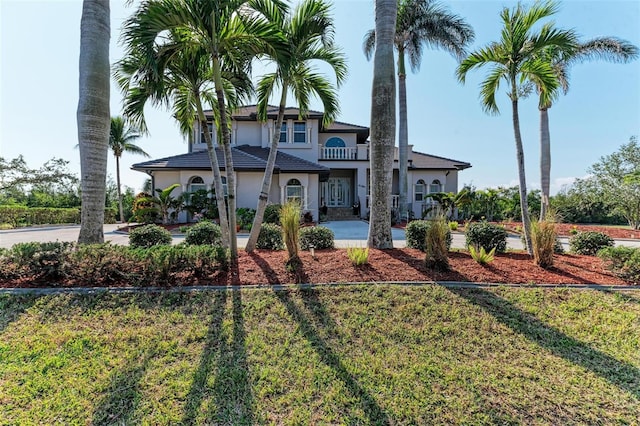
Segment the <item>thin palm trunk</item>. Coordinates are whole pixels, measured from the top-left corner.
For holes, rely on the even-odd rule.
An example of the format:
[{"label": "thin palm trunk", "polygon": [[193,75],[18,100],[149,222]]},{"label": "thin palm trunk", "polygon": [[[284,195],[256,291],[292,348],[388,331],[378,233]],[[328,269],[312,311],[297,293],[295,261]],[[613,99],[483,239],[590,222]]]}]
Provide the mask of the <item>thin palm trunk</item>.
[{"label": "thin palm trunk", "polygon": [[222,146],[224,154],[227,183],[227,197],[230,257],[233,262],[237,259],[237,241],[236,218],[235,179],[235,174],[230,143],[230,134],[228,126],[226,106],[221,75],[220,63],[218,59],[214,57],[213,64],[215,89],[218,103],[218,109],[220,117],[220,130],[222,138]]},{"label": "thin palm trunk", "polygon": [[248,241],[245,248],[246,252],[250,252],[254,251],[263,221],[271,186],[273,171],[275,164],[280,136],[280,131],[282,124],[286,105],[287,91],[283,88],[277,117],[271,142],[269,155],[267,161],[263,178],[262,186],[257,205],[256,212]]},{"label": "thin palm trunk", "polygon": [[367,244],[369,248],[388,249],[393,248],[393,243],[391,229],[391,202],[393,157],[395,133],[395,108],[396,96],[394,64],[394,46],[395,24],[397,13],[397,5],[396,0],[375,0],[375,25],[376,37],[374,61],[374,71],[372,89],[370,163],[371,182],[370,187],[371,195],[369,232]]},{"label": "thin palm trunk", "polygon": [[78,137],[80,154],[82,203],[81,214],[81,224],[78,241],[82,244],[100,243],[104,242],[103,226],[106,188],[107,161],[109,145],[110,117],[109,103],[110,77],[109,52],[110,26],[109,0],[84,0],[81,21],[79,72],[79,99],[77,113]]},{"label": "thin palm trunk", "polygon": [[407,104],[406,81],[406,74],[404,64],[404,51],[398,51],[398,86],[399,108],[399,140],[398,144],[399,154],[399,207],[401,220],[408,219],[408,199],[407,195],[408,189],[408,181],[407,177],[408,173],[408,119]]},{"label": "thin palm trunk", "polygon": [[[531,245],[531,225],[528,210],[527,191],[523,147],[519,122],[518,103],[517,99],[512,99],[513,123],[516,147],[516,151],[519,179],[519,188],[521,213],[524,231],[525,243],[529,254],[532,255],[533,253]],[[515,88],[516,86],[514,81],[511,86]]]},{"label": "thin palm trunk", "polygon": [[119,209],[120,219],[121,223],[124,223],[123,201],[122,196],[121,188],[120,165],[120,157],[116,155],[115,157],[116,165],[116,170],[117,190]]},{"label": "thin palm trunk", "polygon": [[218,208],[222,237],[223,248],[230,248],[229,230],[229,226],[223,185],[217,156],[210,132],[208,130],[208,125],[199,94],[196,94],[195,100],[198,117],[202,129],[206,129],[203,132],[210,162],[212,167],[214,188],[215,190],[216,203]]},{"label": "thin palm trunk", "polygon": [[549,121],[548,114],[548,108],[542,108],[540,111],[540,154],[541,192],[541,202],[540,221],[546,220],[545,219],[549,210],[550,196],[550,174],[551,164],[550,141]]}]

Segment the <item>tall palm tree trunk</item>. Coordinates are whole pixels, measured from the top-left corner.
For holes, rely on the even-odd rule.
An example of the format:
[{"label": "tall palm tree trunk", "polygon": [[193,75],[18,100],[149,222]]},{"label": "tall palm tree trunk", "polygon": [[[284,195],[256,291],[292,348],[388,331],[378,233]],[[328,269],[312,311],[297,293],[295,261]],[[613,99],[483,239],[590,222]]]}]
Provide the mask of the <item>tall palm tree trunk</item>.
[{"label": "tall palm tree trunk", "polygon": [[107,160],[109,145],[110,119],[109,101],[110,89],[109,41],[110,37],[110,9],[108,0],[84,0],[81,22],[79,69],[79,99],[77,113],[78,137],[81,167],[81,189],[82,193],[81,224],[78,241],[82,244],[100,243],[104,242],[103,226],[106,189]]},{"label": "tall palm tree trunk", "polygon": [[215,57],[213,62],[214,76],[214,82],[220,117],[220,128],[222,139],[222,146],[224,154],[227,183],[227,201],[228,213],[229,235],[229,247],[231,260],[235,261],[238,255],[237,248],[236,214],[235,181],[235,174],[230,143],[230,132],[228,126],[226,106],[224,97],[223,84],[221,76],[220,61]]},{"label": "tall palm tree trunk", "polygon": [[214,188],[215,190],[216,204],[218,208],[222,237],[223,248],[230,248],[230,239],[228,218],[224,193],[224,189],[221,177],[220,169],[215,148],[213,144],[211,134],[208,130],[208,126],[199,94],[195,99],[198,118],[202,129],[206,129],[203,132],[209,158],[212,168]]},{"label": "tall palm tree trunk", "polygon": [[550,202],[550,174],[551,164],[550,141],[549,121],[548,114],[548,108],[540,108],[540,163],[541,187],[541,202],[540,221],[544,220],[549,210]]},{"label": "tall palm tree trunk", "polygon": [[286,105],[287,91],[283,88],[277,117],[271,142],[269,155],[265,169],[261,190],[259,197],[255,215],[249,238],[244,251],[251,252],[255,250],[257,241],[267,205],[277,153],[280,136],[280,131],[282,124]]},{"label": "tall palm tree trunk", "polygon": [[[519,178],[519,188],[521,212],[524,231],[525,242],[528,253],[531,255],[533,254],[531,243],[531,224],[528,209],[527,191],[523,147],[519,122],[518,103],[517,99],[512,99],[513,123],[515,139],[518,170]],[[515,82],[514,81],[512,87],[516,87]]]},{"label": "tall palm tree trunk", "polygon": [[119,212],[120,218],[121,223],[124,223],[123,201],[122,196],[121,187],[120,164],[120,157],[116,155],[115,157],[116,165],[116,169],[117,191],[119,208]]},{"label": "tall palm tree trunk", "polygon": [[399,150],[399,207],[401,220],[408,219],[408,175],[408,121],[407,104],[406,81],[406,74],[404,68],[404,52],[399,51],[398,66],[398,86],[399,108],[399,140],[398,144]]},{"label": "tall palm tree trunk", "polygon": [[371,192],[369,233],[367,243],[368,247],[380,249],[388,249],[393,248],[393,243],[391,229],[391,200],[393,161],[395,132],[395,109],[396,95],[393,45],[395,32],[397,11],[397,0],[375,0],[375,24],[376,38],[374,60],[374,71],[372,87],[370,165],[371,180],[370,187]]}]

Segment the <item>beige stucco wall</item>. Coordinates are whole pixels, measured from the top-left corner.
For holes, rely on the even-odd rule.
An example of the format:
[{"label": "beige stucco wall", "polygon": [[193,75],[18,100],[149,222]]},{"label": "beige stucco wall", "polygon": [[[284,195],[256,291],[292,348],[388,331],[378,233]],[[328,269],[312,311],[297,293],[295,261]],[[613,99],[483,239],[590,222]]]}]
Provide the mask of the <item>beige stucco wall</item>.
[{"label": "beige stucco wall", "polygon": [[232,142],[236,145],[242,145],[261,146],[263,135],[262,130],[263,124],[258,122],[251,122],[239,121],[241,122],[234,121],[232,125]]},{"label": "beige stucco wall", "polygon": [[320,133],[319,136],[319,144],[323,147],[327,140],[333,137],[338,137],[342,139],[347,147],[355,147],[357,144],[357,138],[355,133]]}]

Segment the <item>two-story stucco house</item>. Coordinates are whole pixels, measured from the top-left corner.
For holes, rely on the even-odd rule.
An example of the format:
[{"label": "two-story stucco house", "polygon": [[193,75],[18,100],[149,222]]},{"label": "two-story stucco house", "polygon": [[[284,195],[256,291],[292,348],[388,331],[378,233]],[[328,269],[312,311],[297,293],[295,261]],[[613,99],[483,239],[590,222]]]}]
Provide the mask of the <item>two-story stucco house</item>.
[{"label": "two-story stucco house", "polygon": [[[270,142],[274,131],[280,132],[280,139],[269,199],[269,203],[282,203],[292,199],[300,200],[305,211],[310,211],[316,221],[326,205],[329,218],[354,217],[354,205],[359,205],[359,216],[364,217],[368,214],[369,174],[369,128],[337,121],[326,127],[322,126],[322,112],[310,111],[305,119],[299,119],[299,109],[286,108],[282,129],[274,129],[278,108],[272,106],[266,122],[257,121],[255,105],[241,108],[232,117],[231,141],[234,167],[237,175],[237,207],[255,208],[269,151]],[[188,153],[134,164],[131,169],[150,174],[153,188],[162,189],[176,183],[181,184],[181,192],[188,192],[212,188],[213,178],[201,128],[196,128],[189,144]],[[408,197],[414,217],[420,218],[429,201],[429,192],[458,192],[458,171],[471,167],[469,163],[417,152],[410,150],[408,173]],[[393,194],[398,194],[398,165],[396,148],[396,159],[394,167]],[[218,159],[224,176],[224,163],[222,150],[217,148]],[[397,195],[393,195],[393,205],[397,207]],[[188,219],[183,211],[181,221]],[[178,188],[174,195],[180,194]],[[216,137],[213,131],[214,144]]]}]

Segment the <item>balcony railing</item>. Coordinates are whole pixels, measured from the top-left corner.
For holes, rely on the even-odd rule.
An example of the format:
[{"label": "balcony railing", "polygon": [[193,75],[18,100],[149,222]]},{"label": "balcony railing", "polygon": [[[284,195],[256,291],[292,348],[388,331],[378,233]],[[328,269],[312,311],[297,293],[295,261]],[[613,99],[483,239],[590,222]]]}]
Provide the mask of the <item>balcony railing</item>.
[{"label": "balcony railing", "polygon": [[[391,205],[392,209],[397,209],[399,206],[399,195],[391,195]],[[370,208],[370,195],[367,195],[366,198],[366,208]]]},{"label": "balcony railing", "polygon": [[353,147],[320,147],[320,159],[327,160],[357,160],[357,148]]}]

